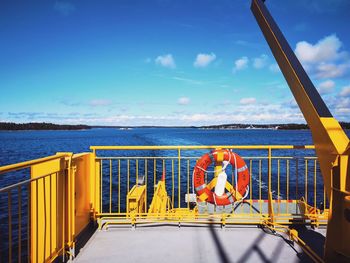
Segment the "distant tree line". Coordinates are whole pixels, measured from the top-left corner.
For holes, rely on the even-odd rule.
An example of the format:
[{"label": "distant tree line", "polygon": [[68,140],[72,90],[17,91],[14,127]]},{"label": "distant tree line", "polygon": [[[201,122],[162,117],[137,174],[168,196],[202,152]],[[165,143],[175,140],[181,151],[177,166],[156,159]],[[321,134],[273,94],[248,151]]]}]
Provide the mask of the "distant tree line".
[{"label": "distant tree line", "polygon": [[[77,125],[62,125],[50,123],[20,123],[0,122],[0,130],[78,130],[96,128],[119,128],[125,126],[99,126]],[[195,127],[194,126],[188,127],[177,127],[180,128],[189,128],[212,129],[241,129],[252,128],[269,129],[292,130],[298,130],[309,129],[308,124],[300,124],[291,123],[287,124],[230,124],[214,125]],[[156,128],[160,127],[165,128],[174,128],[167,126],[134,126],[136,127],[129,126],[135,129],[135,127],[142,128]],[[339,122],[343,129],[350,129],[350,122]]]},{"label": "distant tree line", "polygon": [[91,127],[87,125],[62,125],[50,123],[18,123],[0,122],[0,130],[75,130],[90,129]]},{"label": "distant tree line", "polygon": [[[302,130],[309,129],[309,126],[306,124],[302,124],[291,123],[287,124],[232,124],[212,125],[199,127],[199,128],[206,129],[245,129],[250,128],[265,129],[269,129],[290,130]],[[344,129],[350,129],[350,123],[348,122],[340,122],[341,127]]]}]

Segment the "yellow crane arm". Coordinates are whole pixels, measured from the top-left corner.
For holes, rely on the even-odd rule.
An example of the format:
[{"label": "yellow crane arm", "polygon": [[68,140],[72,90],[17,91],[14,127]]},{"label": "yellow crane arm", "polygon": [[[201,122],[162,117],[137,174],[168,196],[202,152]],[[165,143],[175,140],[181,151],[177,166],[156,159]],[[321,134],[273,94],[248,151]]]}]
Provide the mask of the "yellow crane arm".
[{"label": "yellow crane arm", "polygon": [[274,20],[262,0],[252,0],[251,9],[278,64],[301,110],[306,121],[310,128],[321,170],[327,195],[330,202],[330,216],[327,231],[325,259],[331,262],[350,262],[350,171],[349,160],[350,148],[349,139],[338,122],[332,115],[296,56]]}]

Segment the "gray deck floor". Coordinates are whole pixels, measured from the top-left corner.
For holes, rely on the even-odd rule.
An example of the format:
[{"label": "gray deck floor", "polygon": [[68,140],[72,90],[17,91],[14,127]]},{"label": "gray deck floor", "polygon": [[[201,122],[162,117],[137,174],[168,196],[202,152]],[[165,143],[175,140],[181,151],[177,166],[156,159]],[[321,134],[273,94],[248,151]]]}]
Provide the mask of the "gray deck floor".
[{"label": "gray deck floor", "polygon": [[[150,262],[165,262],[169,263],[174,262],[178,263],[193,262],[271,262],[310,262],[306,256],[302,252],[298,245],[289,244],[280,236],[276,236],[265,232],[261,229],[256,227],[227,227],[224,229],[213,227],[204,226],[200,227],[192,226],[183,226],[180,228],[176,226],[154,226],[150,227],[139,227],[135,229],[128,228],[110,228],[105,231],[96,231],[88,242],[78,255],[74,262],[135,262],[139,263]],[[305,230],[304,235],[308,242],[324,242],[324,238],[325,230]],[[322,251],[322,244],[318,244],[315,250],[321,254],[320,245]]]}]

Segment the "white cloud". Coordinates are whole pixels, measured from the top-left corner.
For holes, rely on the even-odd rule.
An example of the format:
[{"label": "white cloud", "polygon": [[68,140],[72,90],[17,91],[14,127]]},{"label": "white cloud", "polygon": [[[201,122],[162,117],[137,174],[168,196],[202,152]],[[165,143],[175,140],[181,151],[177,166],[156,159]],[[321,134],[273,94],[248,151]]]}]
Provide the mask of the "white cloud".
[{"label": "white cloud", "polygon": [[[338,115],[337,117],[346,121],[348,121],[350,110],[350,97],[345,97],[344,96],[336,98],[336,102],[334,106],[335,109],[334,110],[337,115]],[[345,94],[348,93],[345,89]]]},{"label": "white cloud", "polygon": [[332,63],[322,63],[318,65],[317,64],[316,71],[317,71],[316,74],[317,77],[322,79],[325,78],[334,78],[343,76],[350,67],[350,64],[337,64],[339,65]]},{"label": "white cloud", "polygon": [[349,97],[350,95],[350,85],[348,86],[343,87],[341,93],[340,91],[340,96],[347,97]]},{"label": "white cloud", "polygon": [[112,101],[107,99],[94,99],[90,101],[89,104],[89,105],[94,107],[99,106],[107,106],[112,104]]},{"label": "white cloud", "polygon": [[311,44],[305,41],[298,42],[296,46],[295,52],[300,61],[308,73],[320,79],[331,78],[335,78],[344,76],[350,67],[350,63],[349,58],[347,52],[341,50],[343,45],[339,38],[335,35],[330,35],[320,40],[315,44]]},{"label": "white cloud", "polygon": [[243,57],[242,57],[234,62],[234,66],[233,71],[234,72],[241,70],[242,70],[248,67],[249,59],[245,56]]},{"label": "white cloud", "polygon": [[173,54],[165,54],[167,55],[159,56],[155,59],[155,63],[164,67],[171,68],[175,68],[176,66],[174,59],[172,55]]},{"label": "white cloud", "polygon": [[180,97],[177,102],[179,105],[188,105],[190,102],[190,98],[186,97]]},{"label": "white cloud", "polygon": [[212,62],[216,59],[216,55],[214,53],[208,54],[207,54],[202,53],[198,54],[195,61],[194,62],[194,66],[197,67],[206,67]]},{"label": "white cloud", "polygon": [[263,53],[260,57],[254,58],[253,65],[253,67],[257,69],[261,69],[267,66],[268,56],[264,54]]},{"label": "white cloud", "polygon": [[[6,114],[2,119],[6,121],[27,122],[25,121],[48,122],[71,124],[109,125],[185,125],[189,126],[194,125],[203,125],[229,123],[277,123],[300,122],[304,121],[300,113],[299,109],[294,109],[282,104],[261,104],[257,103],[255,104],[237,105],[233,108],[226,111],[221,107],[219,111],[209,112],[208,111],[187,113],[180,111],[171,113],[161,112],[158,114],[139,114],[125,113],[109,115],[98,113],[91,114],[69,113],[71,114],[57,113],[53,114],[47,113],[32,113],[28,116],[23,113]],[[344,107],[338,110],[345,111]],[[346,101],[344,101],[343,106],[346,106]]]},{"label": "white cloud", "polygon": [[256,102],[256,98],[250,97],[248,98],[243,98],[240,100],[240,104],[243,105],[248,105],[255,104]]},{"label": "white cloud", "polygon": [[318,90],[323,96],[323,94],[327,94],[331,93],[334,89],[335,85],[335,82],[331,80],[327,80],[323,82],[318,85]]},{"label": "white cloud", "polygon": [[336,35],[330,35],[320,40],[314,45],[311,44],[305,41],[298,42],[296,46],[295,52],[300,61],[307,63],[313,63],[329,61],[333,61],[345,54],[339,52],[340,47],[341,49],[342,43]]}]

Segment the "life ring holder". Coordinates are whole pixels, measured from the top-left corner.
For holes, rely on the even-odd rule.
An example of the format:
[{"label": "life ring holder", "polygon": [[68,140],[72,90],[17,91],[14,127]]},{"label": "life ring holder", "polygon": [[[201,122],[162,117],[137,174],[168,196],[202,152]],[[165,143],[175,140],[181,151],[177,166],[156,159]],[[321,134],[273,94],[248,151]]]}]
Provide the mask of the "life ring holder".
[{"label": "life ring holder", "polygon": [[[221,206],[233,204],[244,200],[249,192],[249,187],[250,177],[249,170],[243,159],[239,155],[228,149],[216,149],[204,155],[199,159],[197,161],[193,173],[193,192],[197,194],[197,199],[202,202],[206,202]],[[226,173],[224,171],[230,163],[235,170],[235,187],[228,181],[225,182],[225,191],[222,195],[218,195],[211,190],[217,185],[220,172]],[[213,162],[215,165],[215,177],[207,184],[205,181],[205,173],[211,173],[207,169]]]}]

